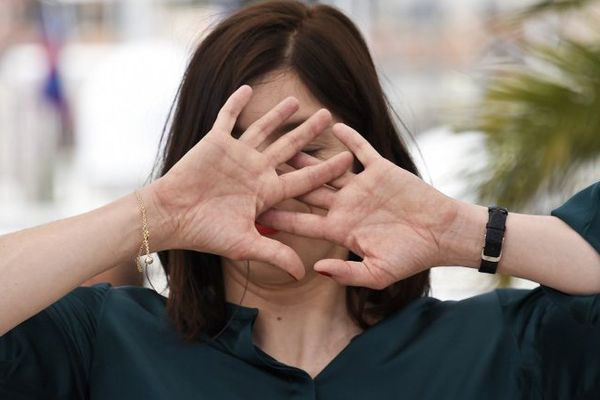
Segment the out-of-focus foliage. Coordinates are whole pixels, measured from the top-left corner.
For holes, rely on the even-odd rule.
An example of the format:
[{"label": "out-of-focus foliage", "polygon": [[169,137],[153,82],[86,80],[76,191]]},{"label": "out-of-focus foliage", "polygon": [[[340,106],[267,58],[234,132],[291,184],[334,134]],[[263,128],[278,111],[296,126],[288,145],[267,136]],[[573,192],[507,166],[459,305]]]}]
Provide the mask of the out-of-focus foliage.
[{"label": "out-of-focus foliage", "polygon": [[[479,197],[482,202],[495,202],[515,209],[524,206],[541,190],[553,190],[572,177],[580,166],[600,157],[600,30],[594,39],[584,41],[563,35],[557,45],[524,44],[526,55],[534,59],[535,63],[509,69],[498,70],[491,79],[482,99],[471,116],[467,128],[482,131],[486,136],[490,158],[484,179],[479,185]],[[571,10],[574,6],[593,2],[588,1],[568,1],[544,2],[525,11],[530,15],[549,10]]]},{"label": "out-of-focus foliage", "polygon": [[524,16],[528,16],[537,15],[543,12],[561,12],[579,8],[597,0],[546,0],[535,4],[523,10],[520,15]]}]

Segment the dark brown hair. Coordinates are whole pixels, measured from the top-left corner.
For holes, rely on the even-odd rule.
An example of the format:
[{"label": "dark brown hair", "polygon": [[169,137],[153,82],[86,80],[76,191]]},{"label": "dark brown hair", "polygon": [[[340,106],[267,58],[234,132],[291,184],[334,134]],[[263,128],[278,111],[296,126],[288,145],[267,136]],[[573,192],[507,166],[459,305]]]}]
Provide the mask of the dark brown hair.
[{"label": "dark brown hair", "polygon": [[[164,151],[160,177],[164,174],[210,130],[220,108],[231,93],[243,84],[252,82],[275,70],[284,69],[292,70],[319,101],[335,115],[360,132],[382,156],[416,175],[416,168],[400,139],[368,49],[359,31],[347,17],[333,7],[322,5],[308,6],[298,1],[269,1],[241,9],[219,23],[201,43],[191,58],[178,93],[177,104]],[[197,339],[199,334],[213,335],[221,330],[227,322],[224,282],[220,261],[221,256],[187,250],[167,250],[158,254],[168,279],[170,293],[167,303],[167,313],[185,339]],[[425,295],[429,289],[429,269],[380,290],[358,287],[348,287],[346,301],[349,312],[364,330],[369,326],[368,317],[384,318],[418,297]],[[349,259],[360,260],[355,254],[351,253]],[[356,164],[357,173],[363,167]]]}]

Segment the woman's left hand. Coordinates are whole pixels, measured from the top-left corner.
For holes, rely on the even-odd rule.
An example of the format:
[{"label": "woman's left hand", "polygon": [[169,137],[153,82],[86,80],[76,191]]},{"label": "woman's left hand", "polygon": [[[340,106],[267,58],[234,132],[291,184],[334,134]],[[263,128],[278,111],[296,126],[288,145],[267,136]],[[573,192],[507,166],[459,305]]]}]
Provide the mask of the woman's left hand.
[{"label": "woman's left hand", "polygon": [[[324,186],[300,197],[305,203],[328,210],[327,216],[270,209],[259,216],[258,222],[276,229],[307,237],[324,239],[345,247],[364,259],[359,262],[336,259],[324,259],[317,262],[313,268],[318,272],[328,274],[341,284],[381,289],[400,280],[442,263],[444,250],[441,244],[458,212],[458,202],[446,196],[421,180],[420,178],[385,159],[358,133],[344,124],[336,124],[333,128],[334,135],[352,151],[366,169],[357,174],[349,172],[330,183],[331,187]],[[288,164],[296,168],[314,164],[321,161],[300,152]]]}]

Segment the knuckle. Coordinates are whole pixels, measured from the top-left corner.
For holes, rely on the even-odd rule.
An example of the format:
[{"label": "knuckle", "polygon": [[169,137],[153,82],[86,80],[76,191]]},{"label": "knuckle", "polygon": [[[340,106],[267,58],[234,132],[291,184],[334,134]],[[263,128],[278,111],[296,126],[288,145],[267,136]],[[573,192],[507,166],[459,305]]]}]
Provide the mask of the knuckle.
[{"label": "knuckle", "polygon": [[318,177],[318,166],[311,166],[303,169],[302,171],[305,177],[307,182],[313,182],[314,179]]},{"label": "knuckle", "polygon": [[286,115],[282,109],[276,109],[275,111],[274,109],[275,120],[278,124],[279,123],[286,119]]},{"label": "knuckle", "polygon": [[258,135],[262,137],[265,133],[267,124],[263,121],[259,120],[254,123],[249,127],[247,131],[249,132],[253,132],[253,135]]},{"label": "knuckle", "polygon": [[269,165],[276,165],[280,164],[280,162],[277,155],[281,152],[276,148],[274,147],[267,150],[269,151],[262,154],[266,156]]},{"label": "knuckle", "polygon": [[342,169],[344,165],[341,165],[329,162],[325,162],[325,163],[320,164],[326,176],[328,181],[334,178],[339,175],[340,169]]},{"label": "knuckle", "polygon": [[222,108],[220,112],[221,116],[225,118],[235,118],[236,113],[232,106],[226,106]]},{"label": "knuckle", "polygon": [[295,149],[297,149],[303,146],[303,142],[301,134],[301,131],[299,131],[289,135],[288,139],[291,146]]},{"label": "knuckle", "polygon": [[288,177],[284,176],[279,176],[280,182],[280,186],[281,190],[278,194],[277,198],[286,198],[290,197],[291,186]]},{"label": "knuckle", "polygon": [[316,136],[319,132],[320,131],[318,122],[316,121],[311,121],[311,122],[308,126],[308,131],[311,138]]}]

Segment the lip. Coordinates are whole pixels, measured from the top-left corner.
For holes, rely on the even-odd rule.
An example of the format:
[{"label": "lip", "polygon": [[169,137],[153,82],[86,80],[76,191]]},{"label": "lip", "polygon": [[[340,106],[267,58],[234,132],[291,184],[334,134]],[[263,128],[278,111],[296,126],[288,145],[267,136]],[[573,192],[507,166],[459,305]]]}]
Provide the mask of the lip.
[{"label": "lip", "polygon": [[262,225],[256,222],[255,221],[255,226],[258,232],[262,235],[269,235],[274,234],[280,232],[277,230],[273,229],[273,228]]}]

